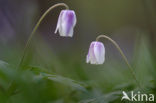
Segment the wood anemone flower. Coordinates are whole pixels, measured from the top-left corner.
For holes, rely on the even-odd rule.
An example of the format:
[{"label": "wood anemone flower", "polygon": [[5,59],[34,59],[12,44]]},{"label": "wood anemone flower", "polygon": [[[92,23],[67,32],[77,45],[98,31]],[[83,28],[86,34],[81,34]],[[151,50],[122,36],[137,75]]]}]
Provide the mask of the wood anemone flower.
[{"label": "wood anemone flower", "polygon": [[72,10],[62,10],[59,16],[56,29],[55,32],[56,34],[58,30],[60,35],[61,36],[68,37],[72,37],[73,35],[74,28],[76,24],[76,20],[77,21],[75,12]]},{"label": "wood anemone flower", "polygon": [[94,64],[103,64],[105,60],[105,48],[103,43],[98,41],[93,41],[90,45],[90,46],[86,60],[87,63]]}]

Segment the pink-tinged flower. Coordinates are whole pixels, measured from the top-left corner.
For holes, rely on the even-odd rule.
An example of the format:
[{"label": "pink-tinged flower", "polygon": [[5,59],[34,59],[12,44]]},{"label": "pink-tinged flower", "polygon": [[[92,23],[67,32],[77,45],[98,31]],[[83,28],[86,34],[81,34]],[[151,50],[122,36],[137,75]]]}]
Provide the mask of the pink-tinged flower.
[{"label": "pink-tinged flower", "polygon": [[105,59],[105,48],[103,44],[103,43],[97,41],[93,41],[90,45],[90,46],[86,60],[87,63],[94,64],[103,64]]},{"label": "pink-tinged flower", "polygon": [[62,10],[59,16],[57,26],[55,32],[56,34],[59,29],[59,32],[60,36],[68,37],[72,37],[73,35],[73,31],[75,30],[73,30],[76,24],[77,19],[76,21],[76,15],[74,11],[72,10]]}]

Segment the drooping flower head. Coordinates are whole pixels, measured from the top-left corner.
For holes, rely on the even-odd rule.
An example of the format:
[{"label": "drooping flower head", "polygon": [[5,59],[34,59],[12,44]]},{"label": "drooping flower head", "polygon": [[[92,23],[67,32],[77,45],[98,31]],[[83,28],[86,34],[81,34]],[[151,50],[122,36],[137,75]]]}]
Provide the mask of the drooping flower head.
[{"label": "drooping flower head", "polygon": [[68,37],[72,37],[73,35],[73,31],[75,30],[73,30],[76,24],[77,19],[76,21],[76,15],[74,11],[72,10],[62,10],[59,16],[57,26],[55,32],[56,34],[59,29],[59,32],[60,36]]},{"label": "drooping flower head", "polygon": [[105,59],[105,48],[102,42],[97,41],[93,41],[90,45],[90,47],[87,55],[86,62],[92,64],[103,64]]}]

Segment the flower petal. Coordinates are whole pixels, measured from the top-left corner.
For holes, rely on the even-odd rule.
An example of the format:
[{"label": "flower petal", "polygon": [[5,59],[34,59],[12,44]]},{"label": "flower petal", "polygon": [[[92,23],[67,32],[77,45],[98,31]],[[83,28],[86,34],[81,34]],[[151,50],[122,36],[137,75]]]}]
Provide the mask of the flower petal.
[{"label": "flower petal", "polygon": [[61,22],[62,15],[64,12],[64,11],[63,9],[60,13],[57,23],[57,25],[54,33],[56,34],[60,26]]},{"label": "flower petal", "polygon": [[99,42],[96,42],[95,46],[94,47],[94,51],[97,62],[97,64],[103,64],[104,63],[105,55],[104,57],[105,53],[105,49],[103,43]]}]

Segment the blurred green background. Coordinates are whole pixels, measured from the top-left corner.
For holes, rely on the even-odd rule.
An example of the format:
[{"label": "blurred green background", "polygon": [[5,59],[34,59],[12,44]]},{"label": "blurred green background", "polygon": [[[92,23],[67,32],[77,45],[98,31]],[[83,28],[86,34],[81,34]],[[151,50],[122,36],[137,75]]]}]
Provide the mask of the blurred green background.
[{"label": "blurred green background", "polygon": [[[152,93],[156,94],[156,46],[156,1],[154,0],[0,0],[0,76],[0,103],[120,103],[123,90],[128,92],[138,90],[138,87],[122,57],[113,45],[105,39],[101,40],[104,44],[106,49],[106,59],[104,65],[94,65],[86,64],[86,57],[90,43],[99,35],[104,34],[110,37],[118,43],[127,57],[135,72],[137,78],[142,86],[144,87],[143,92]],[[57,3],[62,3],[62,2],[66,3],[72,10],[75,10],[77,17],[77,25],[76,25],[73,38],[68,38],[60,37],[59,34],[54,34],[54,32],[59,14],[63,7],[59,7],[53,10],[43,21],[34,37],[30,48],[24,61],[24,70],[18,72],[16,69],[21,57],[27,40],[34,26],[42,14],[51,6]],[[12,95],[8,90],[11,80],[15,82],[14,87],[15,91]],[[122,102],[126,103],[127,101]]]}]

